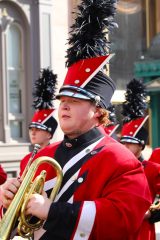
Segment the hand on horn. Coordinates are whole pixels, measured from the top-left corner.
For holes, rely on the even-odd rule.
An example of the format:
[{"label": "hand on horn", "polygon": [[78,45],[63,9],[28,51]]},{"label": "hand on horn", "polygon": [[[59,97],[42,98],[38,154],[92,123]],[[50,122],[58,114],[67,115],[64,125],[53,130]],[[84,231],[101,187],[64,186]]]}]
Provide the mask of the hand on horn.
[{"label": "hand on horn", "polygon": [[8,179],[2,186],[1,184],[0,191],[0,199],[2,203],[4,208],[8,208],[16,193],[19,188],[21,183],[21,179],[13,178]]},{"label": "hand on horn", "polygon": [[31,195],[31,196],[27,205],[26,212],[27,215],[31,214],[32,215],[38,217],[40,219],[45,220],[47,219],[49,210],[52,203],[52,201],[48,198],[46,193],[43,191],[42,195],[36,193]]}]

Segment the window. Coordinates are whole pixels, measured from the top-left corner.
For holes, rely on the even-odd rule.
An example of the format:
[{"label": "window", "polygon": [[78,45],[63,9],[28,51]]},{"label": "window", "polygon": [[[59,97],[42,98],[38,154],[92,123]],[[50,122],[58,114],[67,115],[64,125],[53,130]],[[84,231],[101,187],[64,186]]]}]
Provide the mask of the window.
[{"label": "window", "polygon": [[50,20],[51,22],[50,17],[50,15],[46,13],[43,13],[42,18],[43,21],[42,22],[43,33],[42,36],[42,52],[43,60],[42,58],[43,63],[43,67],[47,67],[51,66],[51,40],[50,25],[51,25]]},{"label": "window", "polygon": [[111,34],[112,50],[116,54],[112,60],[110,66],[110,73],[112,78],[116,83],[117,89],[121,90],[125,89],[127,83],[133,78],[134,72],[133,73],[134,67],[134,62],[142,57],[145,51],[147,46],[146,41],[146,25],[145,4],[145,0],[120,0],[117,5],[116,21],[120,27]]},{"label": "window", "polygon": [[22,134],[22,124],[23,120],[22,113],[22,91],[23,71],[22,50],[22,36],[20,28],[17,24],[13,23],[9,26],[9,27],[7,31],[7,49],[6,53],[7,63],[7,78],[8,84],[7,82],[8,88],[8,101],[9,119],[10,133],[10,137],[13,139],[18,139],[23,137]]},{"label": "window", "polygon": [[[14,142],[24,142],[26,139],[26,95],[27,97],[25,78],[26,80],[25,71],[25,67],[27,64],[26,56],[27,52],[27,46],[25,37],[24,39],[25,34],[26,24],[24,19],[14,4],[4,3],[0,4],[0,71],[0,101],[0,111],[2,108],[2,113],[0,113],[0,125],[1,129],[0,132],[1,136],[0,141],[7,143]],[[25,58],[25,64],[23,63]]]}]

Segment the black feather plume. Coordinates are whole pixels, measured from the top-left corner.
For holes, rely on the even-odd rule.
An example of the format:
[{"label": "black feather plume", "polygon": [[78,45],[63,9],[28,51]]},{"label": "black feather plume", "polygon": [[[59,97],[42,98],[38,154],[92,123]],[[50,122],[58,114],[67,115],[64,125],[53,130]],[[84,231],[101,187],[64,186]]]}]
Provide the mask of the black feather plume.
[{"label": "black feather plume", "polygon": [[40,77],[35,82],[33,96],[34,97],[33,106],[36,109],[46,109],[53,108],[53,101],[55,98],[55,94],[57,82],[56,80],[58,75],[54,74],[53,73],[48,67],[47,69],[42,69],[42,71],[40,73]]},{"label": "black feather plume", "polygon": [[122,113],[124,117],[124,118],[123,122],[127,122],[133,119],[134,119],[145,116],[145,112],[147,108],[147,104],[146,100],[147,96],[145,87],[142,81],[134,79],[128,83],[126,92],[125,97],[126,100],[125,101],[122,106]]},{"label": "black feather plume", "polygon": [[79,60],[92,57],[96,57],[108,54],[110,46],[110,42],[107,38],[106,34],[113,28],[118,26],[113,19],[116,11],[115,4],[118,0],[82,0],[80,5],[78,7],[78,11],[77,16],[74,23],[71,27],[70,36],[68,43],[70,47],[67,51],[67,58],[66,63],[67,67],[68,67]]}]

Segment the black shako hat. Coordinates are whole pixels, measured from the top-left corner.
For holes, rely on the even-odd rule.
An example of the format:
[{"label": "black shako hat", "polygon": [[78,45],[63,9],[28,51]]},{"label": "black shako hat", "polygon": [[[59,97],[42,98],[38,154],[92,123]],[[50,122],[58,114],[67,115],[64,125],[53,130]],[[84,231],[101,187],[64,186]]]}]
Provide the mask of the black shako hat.
[{"label": "black shako hat", "polygon": [[59,94],[55,97],[59,98],[62,96],[66,96],[88,100],[95,102],[97,106],[107,109],[110,102],[112,96],[115,90],[115,85],[111,78],[106,75],[106,69],[104,68],[114,54],[109,54],[108,48],[109,50],[110,43],[107,38],[106,35],[111,29],[117,26],[113,19],[115,12],[115,6],[116,0],[110,0],[106,1],[102,0],[82,0],[80,5],[78,7],[78,11],[77,16],[74,23],[71,28],[72,29],[70,33],[71,35],[68,42],[70,47],[67,51],[67,59],[66,64],[68,69],[63,85],[60,89]]},{"label": "black shako hat", "polygon": [[142,81],[134,79],[128,83],[125,97],[126,99],[122,106],[123,108],[122,114],[124,115],[122,131],[121,132],[121,137],[120,142],[123,143],[127,142],[130,143],[140,144],[144,150],[144,148],[148,139],[148,132],[144,127],[144,125],[147,120],[149,116],[144,114],[147,108],[146,95],[145,87]]},{"label": "black shako hat", "polygon": [[48,68],[46,69],[42,69],[42,70],[39,77],[35,82],[34,87],[33,98],[34,96],[33,105],[34,109],[35,107],[35,112],[29,125],[29,128],[38,128],[47,131],[53,135],[58,125],[57,121],[55,118],[55,108],[53,102],[55,98],[55,94],[57,81],[57,75],[52,72],[53,71]]}]

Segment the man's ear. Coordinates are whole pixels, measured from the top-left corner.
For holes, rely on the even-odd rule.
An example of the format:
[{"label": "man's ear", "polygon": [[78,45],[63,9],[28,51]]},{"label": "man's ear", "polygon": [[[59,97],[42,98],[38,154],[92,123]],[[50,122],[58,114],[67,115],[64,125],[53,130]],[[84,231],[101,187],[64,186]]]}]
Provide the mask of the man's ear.
[{"label": "man's ear", "polygon": [[46,138],[51,139],[52,137],[51,132],[50,134],[48,131],[48,137]]},{"label": "man's ear", "polygon": [[95,112],[95,116],[98,117],[100,117],[102,114],[99,108],[97,107]]}]

